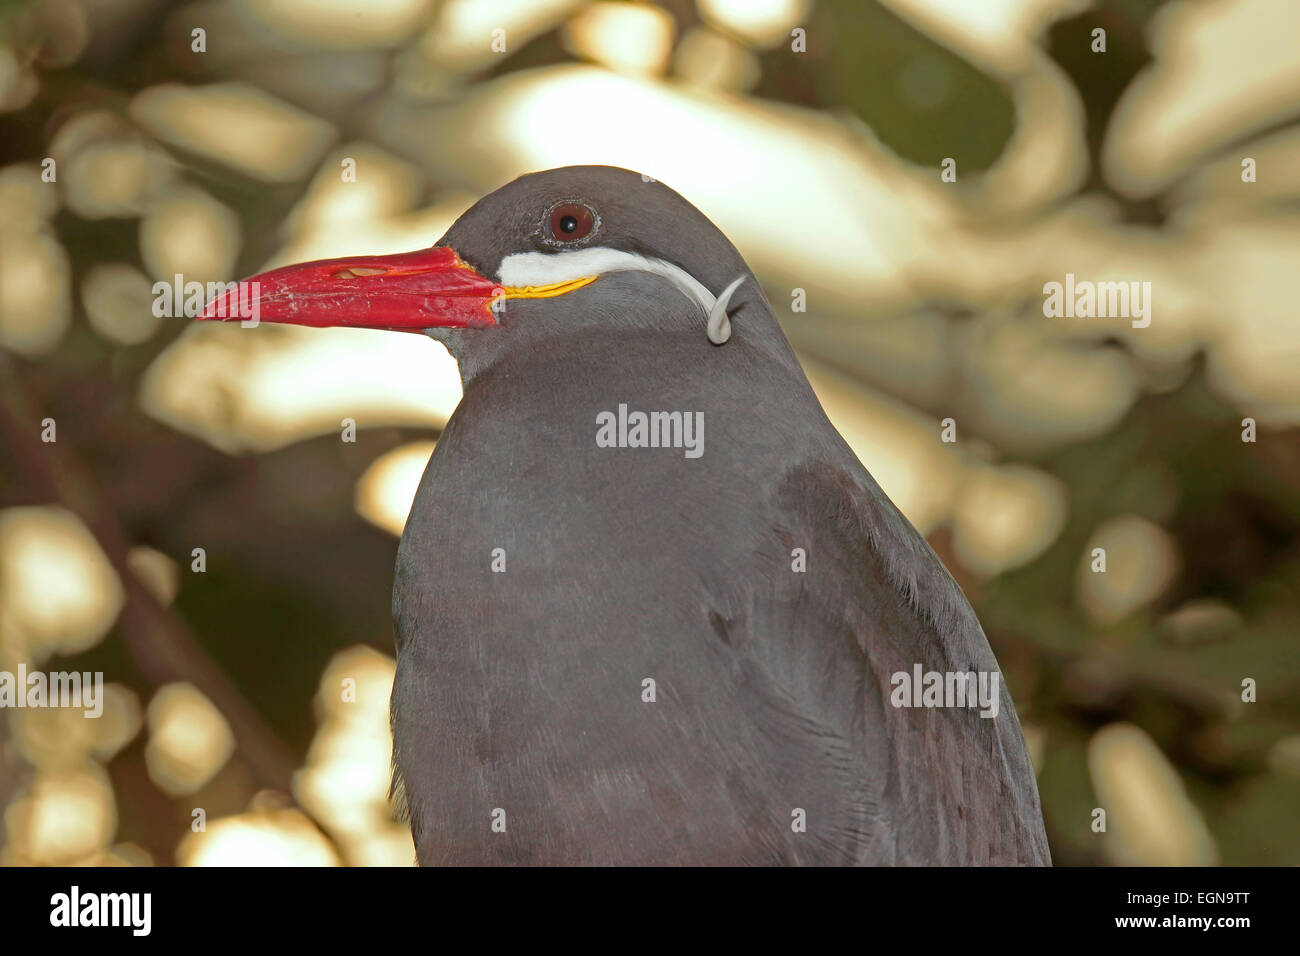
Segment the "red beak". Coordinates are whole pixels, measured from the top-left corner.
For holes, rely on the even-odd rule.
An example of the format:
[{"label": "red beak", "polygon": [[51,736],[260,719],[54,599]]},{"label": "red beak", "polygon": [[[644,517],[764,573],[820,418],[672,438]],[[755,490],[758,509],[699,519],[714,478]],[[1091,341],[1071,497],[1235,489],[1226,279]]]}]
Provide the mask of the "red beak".
[{"label": "red beak", "polygon": [[285,323],[317,327],[339,326],[414,331],[435,327],[480,328],[497,324],[492,304],[507,292],[469,266],[450,247],[434,247],[410,253],[321,260],[274,269],[234,284],[207,304],[199,318],[233,321]]}]

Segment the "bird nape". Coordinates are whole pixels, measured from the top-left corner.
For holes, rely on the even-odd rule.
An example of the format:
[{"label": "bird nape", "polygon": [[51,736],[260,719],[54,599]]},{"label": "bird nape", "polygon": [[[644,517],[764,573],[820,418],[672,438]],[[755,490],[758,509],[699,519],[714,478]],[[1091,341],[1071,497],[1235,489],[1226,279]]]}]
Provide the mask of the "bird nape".
[{"label": "bird nape", "polygon": [[[893,505],[826,417],[754,276],[732,244],[699,210],[661,183],[622,169],[585,165],[529,174],[482,198],[428,251],[291,265],[253,278],[252,313],[260,321],[424,331],[445,344],[459,362],[464,391],[422,478],[398,550],[393,598],[397,667],[393,691],[394,793],[406,805],[419,861],[425,864],[1049,864],[1035,777],[1013,706],[984,633],[966,598],[926,542]],[[204,318],[235,316],[230,296],[211,302]]]}]

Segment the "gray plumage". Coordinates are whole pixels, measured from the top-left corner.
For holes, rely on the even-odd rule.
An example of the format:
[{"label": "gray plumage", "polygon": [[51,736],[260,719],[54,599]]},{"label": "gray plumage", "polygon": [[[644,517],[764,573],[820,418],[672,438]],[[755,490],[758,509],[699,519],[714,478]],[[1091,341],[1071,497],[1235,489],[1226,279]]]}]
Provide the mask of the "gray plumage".
[{"label": "gray plumage", "polygon": [[[618,272],[557,298],[510,300],[498,327],[437,333],[461,363],[465,396],[442,434],[419,489],[400,545],[393,599],[398,661],[392,705],[396,791],[404,794],[421,863],[613,864],[1048,864],[1049,858],[1034,775],[1004,681],[997,718],[981,718],[975,709],[893,707],[889,677],[897,671],[994,671],[997,665],[972,608],[936,556],[876,484],[823,413],[756,281],[733,246],[702,214],[666,186],[608,167],[575,167],[527,176],[480,201],[442,239],[484,275],[495,276],[503,255],[552,248],[537,231],[540,218],[555,201],[582,198],[600,213],[592,242],[674,262],[716,294],[741,273],[747,276],[730,303],[732,338],[722,347],[709,344],[701,310],[661,276]],[[627,408],[704,413],[704,454],[691,460],[678,448],[597,448],[597,414]],[[794,548],[807,551],[807,572],[792,572]],[[645,679],[655,681],[656,702],[641,699]],[[491,570],[496,548],[503,549],[506,573]],[[504,811],[504,833],[492,828],[496,810]],[[802,809],[807,832],[791,827]]]}]

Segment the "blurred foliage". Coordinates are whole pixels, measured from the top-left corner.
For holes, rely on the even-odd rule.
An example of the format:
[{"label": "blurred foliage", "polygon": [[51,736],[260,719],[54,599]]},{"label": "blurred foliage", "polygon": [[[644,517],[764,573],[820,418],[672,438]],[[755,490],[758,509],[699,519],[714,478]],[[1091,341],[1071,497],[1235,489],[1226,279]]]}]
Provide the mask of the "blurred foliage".
[{"label": "blurred foliage", "polygon": [[[183,581],[173,604],[131,584],[113,628],[88,651],[46,659],[46,669],[100,670],[147,703],[160,686],[190,680],[231,721],[236,750],[194,794],[169,794],[150,762],[147,728],[106,759],[116,820],[103,846],[34,857],[15,835],[17,813],[0,832],[0,851],[9,862],[105,861],[110,839],[115,860],[175,863],[195,806],[299,835],[324,830],[320,859],[401,862],[404,848],[371,856],[292,783],[331,712],[315,694],[336,655],[361,643],[390,655],[389,592],[395,540],[357,515],[353,491],[366,468],[385,451],[437,433],[436,424],[397,416],[361,430],[354,445],[307,428],[288,446],[231,455],[142,409],[141,381],[182,336],[185,322],[170,322],[140,343],[122,344],[91,329],[81,294],[73,297],[71,324],[48,350],[0,350],[0,509],[59,503],[83,519],[124,581],[130,547],[148,546],[175,560]],[[1062,482],[1068,510],[1062,527],[1030,562],[992,575],[963,568],[952,530],[943,522],[927,534],[972,599],[1006,674],[1035,754],[1048,830],[1057,863],[1088,864],[1121,860],[1090,827],[1092,808],[1103,805],[1089,751],[1098,729],[1122,722],[1142,727],[1177,773],[1224,863],[1297,864],[1300,859],[1300,430],[1284,421],[1262,428],[1257,445],[1240,441],[1242,409],[1213,386],[1199,345],[1168,387],[1146,389],[1105,432],[1069,443],[1017,448],[1015,457]],[[373,14],[415,11],[396,39],[353,48],[279,35],[240,4],[3,2],[0,7],[0,167],[39,163],[68,119],[98,108],[118,118],[121,132],[163,150],[181,179],[235,212],[241,230],[234,274],[253,273],[286,245],[286,222],[311,193],[310,176],[283,182],[243,175],[204,151],[161,141],[131,104],[157,84],[242,80],[333,124],[336,143],[379,142],[422,170],[417,202],[436,205],[489,187],[456,171],[474,167],[453,143],[413,131],[430,155],[421,156],[383,123],[392,101],[430,112],[463,104],[496,81],[584,58],[565,21],[578,2],[546,17],[505,55],[447,63],[418,54],[448,4],[376,3]],[[824,0],[808,12],[809,54],[793,58],[782,44],[744,43],[687,0],[660,4],[673,21],[679,49],[700,36],[757,70],[752,82],[721,83],[724,105],[779,104],[869,129],[901,181],[956,155],[964,178],[994,168],[1020,133],[1013,72],[1000,75],[916,25],[907,4]],[[1117,222],[1160,230],[1176,204],[1174,187],[1136,196],[1104,174],[1103,150],[1117,105],[1153,60],[1148,31],[1164,5],[1156,0],[1112,0],[1059,11],[1042,29],[1038,48],[1080,101],[1085,170],[1079,188],[1022,217],[1046,220],[1058,203],[1101,196]],[[1170,584],[1130,613],[1101,624],[1078,599],[1080,566],[1100,525],[1124,514],[1162,527],[1179,559]],[[64,199],[47,228],[67,257],[66,288],[75,291],[98,263],[127,263],[152,279],[137,214],[91,218],[75,211]],[[916,401],[828,342],[872,343],[865,315],[782,315],[803,354],[931,414],[953,407],[960,383],[931,401]],[[890,308],[911,328],[932,320],[956,341],[989,311],[985,297],[927,290]],[[0,805],[15,804],[50,767],[17,746],[15,724],[0,720]],[[234,434],[243,412],[230,392],[183,378],[226,429]],[[1128,339],[1089,342],[1089,349],[1147,369]],[[1180,626],[1182,609],[1209,600],[1221,602],[1209,628]],[[189,26],[208,23],[208,56],[188,57]],[[39,422],[48,415],[60,423],[57,445],[39,443]],[[1108,31],[1107,56],[1089,53],[1089,34],[1099,24]],[[188,569],[196,546],[208,552],[202,583]],[[1259,703],[1240,702],[1243,677],[1259,681]],[[366,824],[366,841],[393,838],[378,817]],[[499,151],[484,133],[481,161],[490,166]],[[980,458],[996,459],[994,443],[976,435]],[[314,824],[282,811],[304,808]],[[775,169],[771,188],[789,185]]]}]

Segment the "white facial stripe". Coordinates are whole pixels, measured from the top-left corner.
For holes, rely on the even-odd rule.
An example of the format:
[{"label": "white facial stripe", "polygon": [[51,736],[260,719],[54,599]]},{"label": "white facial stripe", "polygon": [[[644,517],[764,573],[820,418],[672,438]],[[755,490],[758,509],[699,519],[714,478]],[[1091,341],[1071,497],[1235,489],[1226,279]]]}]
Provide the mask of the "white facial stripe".
[{"label": "white facial stripe", "polygon": [[706,329],[709,340],[716,345],[724,344],[729,340],[731,333],[731,324],[728,317],[727,310],[731,297],[746,277],[742,274],[730,283],[718,297],[714,305],[708,312],[708,317]]},{"label": "white facial stripe", "polygon": [[498,273],[501,285],[511,287],[541,286],[622,271],[643,271],[659,275],[669,280],[707,315],[715,304],[715,296],[689,273],[672,263],[608,247],[589,247],[584,249],[551,253],[533,252],[511,254],[502,260]]}]

